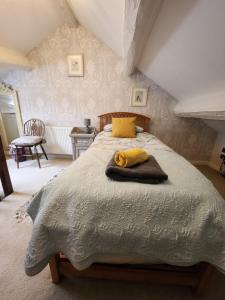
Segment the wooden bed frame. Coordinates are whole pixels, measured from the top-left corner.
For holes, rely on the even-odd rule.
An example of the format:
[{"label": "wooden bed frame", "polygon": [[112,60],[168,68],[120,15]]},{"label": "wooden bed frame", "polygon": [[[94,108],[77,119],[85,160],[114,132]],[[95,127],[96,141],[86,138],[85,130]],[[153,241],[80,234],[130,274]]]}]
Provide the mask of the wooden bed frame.
[{"label": "wooden bed frame", "polygon": [[[151,265],[112,264],[95,263],[91,267],[79,272],[62,253],[59,253],[54,255],[49,263],[53,283],[59,283],[61,276],[71,277],[93,278],[100,279],[121,280],[141,282],[146,282],[154,284],[177,285],[191,287],[194,295],[197,296],[201,296],[211,277],[213,267],[207,263],[203,262],[193,266],[187,267],[182,267],[163,264]],[[100,131],[103,131],[104,126],[112,122],[112,117],[136,117],[136,125],[143,127],[145,131],[149,132],[150,118],[139,114],[127,112],[115,112],[104,114],[99,116],[100,120]]]},{"label": "wooden bed frame", "polygon": [[100,131],[102,131],[105,125],[112,123],[112,118],[119,118],[132,117],[136,117],[136,124],[137,126],[141,126],[144,130],[144,131],[149,132],[149,130],[150,118],[146,116],[134,113],[128,112],[111,112],[113,113],[109,113],[103,114],[98,116],[100,121]]}]

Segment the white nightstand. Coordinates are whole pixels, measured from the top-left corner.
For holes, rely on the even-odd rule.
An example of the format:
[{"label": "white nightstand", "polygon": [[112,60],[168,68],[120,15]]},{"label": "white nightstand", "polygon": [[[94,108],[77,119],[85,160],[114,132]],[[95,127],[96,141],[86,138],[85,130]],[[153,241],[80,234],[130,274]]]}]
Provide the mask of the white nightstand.
[{"label": "white nightstand", "polygon": [[87,150],[94,140],[95,136],[97,135],[97,131],[96,128],[92,127],[91,126],[90,131],[92,132],[88,133],[85,132],[86,128],[84,127],[74,127],[71,132],[70,134],[72,145],[73,156],[73,160],[77,159],[81,154],[83,152]]}]

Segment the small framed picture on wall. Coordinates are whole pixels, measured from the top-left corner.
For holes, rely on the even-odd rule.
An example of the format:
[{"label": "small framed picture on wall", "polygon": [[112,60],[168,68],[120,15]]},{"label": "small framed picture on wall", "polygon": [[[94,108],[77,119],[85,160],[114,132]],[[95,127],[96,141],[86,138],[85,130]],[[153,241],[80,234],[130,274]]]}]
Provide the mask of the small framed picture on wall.
[{"label": "small framed picture on wall", "polygon": [[67,57],[68,63],[68,75],[71,76],[84,76],[84,69],[83,56],[82,54],[79,54],[75,55],[70,55]]},{"label": "small framed picture on wall", "polygon": [[132,91],[131,102],[131,106],[138,106],[143,107],[141,106],[146,106],[147,102],[147,98],[148,90],[147,88],[133,88]]}]

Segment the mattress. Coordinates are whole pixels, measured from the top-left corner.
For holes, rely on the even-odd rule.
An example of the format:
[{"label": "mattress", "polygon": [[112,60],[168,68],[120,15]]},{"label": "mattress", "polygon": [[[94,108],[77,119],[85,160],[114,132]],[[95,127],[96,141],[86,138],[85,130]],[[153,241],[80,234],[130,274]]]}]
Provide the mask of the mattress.
[{"label": "mattress", "polygon": [[[35,275],[43,269],[55,253],[62,251],[75,267],[80,270],[85,269],[95,262],[126,263],[166,263],[179,266],[189,266],[202,261],[207,262],[225,271],[225,203],[210,181],[203,176],[197,169],[154,136],[147,133],[139,133],[136,138],[129,139],[111,137],[109,133],[101,132],[88,150],[58,177],[40,190],[31,203],[28,212],[33,221],[33,231],[28,247],[25,260],[25,270],[28,275]],[[127,182],[115,182],[105,176],[105,168],[115,151],[133,147],[144,148],[148,153],[154,156],[164,171],[168,174],[169,178],[166,182],[156,185]]]}]

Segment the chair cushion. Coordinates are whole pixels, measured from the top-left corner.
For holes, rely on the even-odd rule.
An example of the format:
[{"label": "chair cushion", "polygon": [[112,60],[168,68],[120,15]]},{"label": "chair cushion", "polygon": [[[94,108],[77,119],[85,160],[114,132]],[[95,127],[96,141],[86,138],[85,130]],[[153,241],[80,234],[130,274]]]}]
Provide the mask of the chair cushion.
[{"label": "chair cushion", "polygon": [[19,146],[23,146],[37,144],[41,142],[43,138],[39,136],[24,136],[17,138],[12,141],[11,144]]}]

